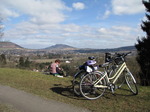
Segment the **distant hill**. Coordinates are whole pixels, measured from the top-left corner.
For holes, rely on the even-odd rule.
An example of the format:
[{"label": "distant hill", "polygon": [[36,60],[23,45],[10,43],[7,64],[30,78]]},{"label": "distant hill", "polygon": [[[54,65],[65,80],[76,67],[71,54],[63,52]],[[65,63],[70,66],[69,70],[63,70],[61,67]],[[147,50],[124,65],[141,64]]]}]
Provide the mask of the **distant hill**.
[{"label": "distant hill", "polygon": [[10,42],[0,42],[0,48],[3,49],[22,49],[24,48],[14,43]]},{"label": "distant hill", "polygon": [[127,51],[134,51],[137,49],[133,46],[128,46],[116,48],[104,49],[99,49],[85,48],[76,48],[68,45],[62,44],[56,44],[56,45],[45,48],[44,50],[50,50],[51,51],[52,50],[57,52],[58,51],[71,52],[69,51],[76,53],[88,53],[103,52],[112,52]]},{"label": "distant hill", "polygon": [[134,51],[137,49],[133,46],[128,46],[116,48],[108,49],[100,49],[84,48],[76,48],[68,45],[62,44],[58,44],[48,47],[44,49],[26,49],[14,43],[10,42],[0,42],[0,50],[3,51],[7,51],[11,50],[12,52],[16,52],[18,53],[22,51],[23,49],[23,52],[27,52],[34,53],[40,52],[45,53],[43,52],[59,53],[89,53],[102,52],[100,53],[108,52],[112,52],[127,51]]},{"label": "distant hill", "polygon": [[84,53],[88,53],[101,52],[113,52],[126,51],[134,51],[137,49],[133,46],[127,46],[123,47],[116,48],[106,49],[83,49],[75,50],[75,52]]},{"label": "distant hill", "polygon": [[58,44],[45,48],[45,50],[66,50],[64,51],[69,50],[76,50],[77,48],[67,45],[63,44]]}]

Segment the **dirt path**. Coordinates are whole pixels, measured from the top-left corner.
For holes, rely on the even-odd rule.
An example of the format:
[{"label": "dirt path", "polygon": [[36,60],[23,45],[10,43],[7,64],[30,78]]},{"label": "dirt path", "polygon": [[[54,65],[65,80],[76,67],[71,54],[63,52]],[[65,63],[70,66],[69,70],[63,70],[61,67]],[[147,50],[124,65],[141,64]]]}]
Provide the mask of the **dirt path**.
[{"label": "dirt path", "polygon": [[0,85],[0,102],[9,104],[11,105],[22,112],[89,112],[91,111],[81,108],[75,107],[75,106],[63,103],[52,100],[46,100],[38,96],[28,93],[24,92],[25,91],[18,90],[14,88],[12,88],[8,86],[6,86]]}]

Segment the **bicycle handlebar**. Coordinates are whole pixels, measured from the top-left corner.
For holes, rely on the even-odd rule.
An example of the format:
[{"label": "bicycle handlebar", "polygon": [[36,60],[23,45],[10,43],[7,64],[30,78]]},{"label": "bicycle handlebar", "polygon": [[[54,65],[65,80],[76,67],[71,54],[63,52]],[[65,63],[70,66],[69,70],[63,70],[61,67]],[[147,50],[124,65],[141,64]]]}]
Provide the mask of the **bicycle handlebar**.
[{"label": "bicycle handlebar", "polygon": [[[122,57],[126,57],[128,54],[130,54],[131,52],[127,52],[127,53],[115,53],[117,55],[117,57],[121,57],[122,56]],[[116,57],[116,56],[115,57]]]},{"label": "bicycle handlebar", "polygon": [[[99,65],[99,67],[105,68],[106,67],[110,64],[108,63],[111,63],[118,58],[122,58],[123,61],[125,61],[125,57],[129,54],[133,52],[128,52],[126,53],[115,53],[108,61],[104,63]],[[111,55],[111,54],[110,53],[110,55]]]}]

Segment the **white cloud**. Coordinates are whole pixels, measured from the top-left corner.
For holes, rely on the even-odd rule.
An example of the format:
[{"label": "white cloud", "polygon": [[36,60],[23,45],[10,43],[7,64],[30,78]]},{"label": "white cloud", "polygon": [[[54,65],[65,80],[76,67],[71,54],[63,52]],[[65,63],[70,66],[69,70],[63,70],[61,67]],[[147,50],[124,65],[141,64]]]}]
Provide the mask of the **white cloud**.
[{"label": "white cloud", "polygon": [[4,10],[1,12],[1,15],[5,18],[8,16],[15,17],[19,17],[19,14],[17,12],[9,10],[10,9],[4,8],[0,10]]},{"label": "white cloud", "polygon": [[83,10],[85,7],[84,3],[78,2],[77,3],[73,3],[72,6],[74,9],[79,10]]},{"label": "white cloud", "polygon": [[108,17],[111,13],[111,11],[107,10],[106,10],[104,14],[103,19],[109,18]]},{"label": "white cloud", "polygon": [[103,33],[107,33],[107,30],[104,28],[100,28],[99,27],[98,32]]},{"label": "white cloud", "polygon": [[61,0],[1,0],[0,3],[0,8],[1,12],[4,17],[17,17],[22,15],[26,15],[32,22],[41,24],[44,23],[58,23],[63,22],[66,18],[66,17],[63,13],[63,11],[70,11],[70,7],[69,9]]},{"label": "white cloud", "polygon": [[[82,48],[87,46],[89,48],[111,48],[124,46],[129,45],[134,45],[134,42],[136,42],[137,36],[141,34],[137,28],[133,28],[128,26],[122,26],[102,27],[81,26],[74,24],[46,24],[38,25],[31,22],[23,22],[16,24],[13,28],[6,31],[4,37],[7,40],[9,40],[13,42],[18,42],[19,45],[22,45],[27,48],[41,48],[48,47],[48,46],[60,43],[67,44],[76,47],[82,47]],[[95,44],[91,44],[91,42],[93,43]]]},{"label": "white cloud", "polygon": [[144,7],[141,0],[112,0],[112,9],[113,13],[117,15],[128,14],[135,14],[139,13],[144,12]]},{"label": "white cloud", "polygon": [[117,44],[113,46],[118,46],[116,45],[121,46],[130,45],[134,45],[135,40],[136,41],[138,34],[141,34],[137,28],[134,28],[126,26],[113,26],[109,28],[99,28],[98,30],[100,39],[101,37],[105,39],[102,40],[106,41],[107,39],[107,43],[117,43]]},{"label": "white cloud", "polygon": [[[127,26],[97,27],[99,26],[95,27],[90,26],[87,24],[86,26],[82,25],[78,25],[74,23],[66,24],[59,24],[62,22],[66,20],[66,14],[65,16],[64,11],[70,11],[71,9],[66,6],[62,1],[63,0],[21,0],[0,0],[0,8],[1,12],[4,16],[8,18],[11,17],[18,18],[16,19],[17,23],[11,23],[14,25],[8,27],[5,32],[4,38],[13,42],[17,42],[25,47],[32,48],[32,47],[39,48],[43,48],[57,43],[61,43],[71,45],[77,47],[86,47],[86,46],[90,48],[106,48],[117,47],[125,45],[132,45],[136,41],[137,35],[140,33],[135,29],[137,28],[132,28]],[[120,12],[116,9],[117,5],[121,7],[123,7],[125,2],[120,0],[120,4],[114,3],[113,6],[113,13],[116,14],[131,14],[128,11],[130,10],[120,10]],[[81,10],[85,8],[84,4],[80,2],[76,2],[72,7],[76,10]],[[108,11],[111,9],[105,11],[104,18],[107,18],[112,12]],[[27,16],[27,20],[25,19],[24,21],[18,22],[17,20],[20,20],[19,17],[24,17]],[[132,6],[128,5],[126,5],[130,8]],[[112,1],[116,1],[118,0],[114,0]],[[136,7],[135,5],[134,8]]]},{"label": "white cloud", "polygon": [[64,32],[79,32],[81,29],[81,27],[75,24],[68,24],[66,25],[61,26],[65,28],[63,28]]}]

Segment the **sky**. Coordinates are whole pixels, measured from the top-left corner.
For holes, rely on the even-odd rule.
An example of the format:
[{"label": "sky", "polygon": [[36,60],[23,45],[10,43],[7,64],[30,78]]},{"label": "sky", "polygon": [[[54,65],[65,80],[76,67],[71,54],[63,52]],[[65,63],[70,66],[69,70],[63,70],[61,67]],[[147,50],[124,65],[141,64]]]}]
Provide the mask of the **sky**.
[{"label": "sky", "polygon": [[136,45],[137,39],[143,37],[143,32],[140,26],[145,17],[145,8],[143,4],[142,5],[142,0],[0,0],[0,17],[3,18],[2,24],[3,23],[2,27],[4,27],[4,35],[1,39],[1,41],[8,41],[13,42],[21,46],[27,48],[36,49],[45,48],[57,44],[64,44],[79,48],[94,48],[98,49],[113,48]]}]

